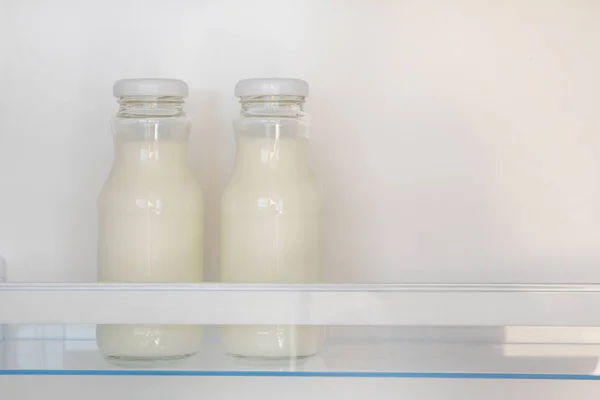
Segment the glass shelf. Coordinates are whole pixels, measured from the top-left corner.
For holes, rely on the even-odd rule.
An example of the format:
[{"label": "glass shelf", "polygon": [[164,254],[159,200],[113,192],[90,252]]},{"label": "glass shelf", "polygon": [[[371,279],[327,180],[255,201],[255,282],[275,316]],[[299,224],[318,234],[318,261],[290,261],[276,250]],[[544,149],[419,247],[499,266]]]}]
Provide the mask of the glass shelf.
[{"label": "glass shelf", "polygon": [[[106,375],[342,377],[488,379],[600,380],[600,314],[588,311],[600,309],[600,286],[596,285],[320,285],[206,284],[175,285],[165,284],[44,284],[0,283],[0,327],[6,332],[1,342],[0,375]],[[202,351],[191,358],[147,368],[120,368],[106,362],[96,349],[94,324],[192,324],[205,326],[205,341]],[[238,358],[226,355],[219,344],[216,325],[260,325],[282,324],[328,326],[329,335],[322,351],[314,357],[278,361]]]},{"label": "glass shelf", "polygon": [[[109,364],[98,353],[93,335],[95,326],[82,325],[38,326],[10,326],[5,339],[1,344],[0,375],[101,375],[134,376],[144,375],[185,376],[341,377],[481,379],[582,380],[600,380],[600,344],[597,340],[600,330],[593,328],[416,328],[345,328],[339,327],[331,328],[325,345],[319,354],[305,359],[277,360],[248,359],[229,356],[222,351],[214,328],[206,329],[204,347],[198,354],[188,359],[157,365],[152,368],[123,368]],[[550,338],[557,343],[543,343]]]}]

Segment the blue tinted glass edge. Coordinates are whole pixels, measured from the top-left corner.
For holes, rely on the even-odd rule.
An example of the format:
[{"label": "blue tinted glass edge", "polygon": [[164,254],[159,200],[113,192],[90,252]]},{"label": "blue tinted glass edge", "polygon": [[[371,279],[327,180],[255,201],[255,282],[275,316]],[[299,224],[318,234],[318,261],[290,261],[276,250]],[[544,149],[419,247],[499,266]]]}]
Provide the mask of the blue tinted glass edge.
[{"label": "blue tinted glass edge", "polygon": [[314,372],[292,371],[207,371],[127,370],[18,370],[0,370],[0,375],[30,375],[79,376],[210,376],[233,377],[314,377],[337,378],[394,378],[417,379],[463,379],[518,380],[580,380],[593,381],[600,380],[600,375],[570,374],[545,374],[523,373],[465,373],[409,372]]}]

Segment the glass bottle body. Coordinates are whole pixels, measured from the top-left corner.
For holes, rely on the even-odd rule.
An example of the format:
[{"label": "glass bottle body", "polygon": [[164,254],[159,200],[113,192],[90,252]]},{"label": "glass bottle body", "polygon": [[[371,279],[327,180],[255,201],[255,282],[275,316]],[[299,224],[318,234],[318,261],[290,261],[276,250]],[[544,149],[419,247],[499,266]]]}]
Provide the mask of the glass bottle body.
[{"label": "glass bottle body", "polygon": [[[309,120],[302,108],[304,98],[295,96],[256,96],[242,98],[242,114],[235,122],[237,151],[235,170],[222,199],[221,230],[221,279],[225,282],[248,283],[315,283],[320,281],[321,269],[321,222],[322,204],[319,186],[310,165],[308,140]],[[243,356],[276,358],[301,357],[316,353],[324,335],[322,328],[314,327],[281,325],[273,326],[223,327],[222,341],[227,353]]]},{"label": "glass bottle body", "polygon": [[[203,207],[201,190],[188,168],[187,146],[190,124],[182,109],[183,99],[178,97],[133,96],[120,98],[121,109],[112,122],[114,138],[115,157],[112,169],[98,199],[98,281],[103,282],[140,283],[181,283],[202,281],[203,255]],[[104,356],[115,361],[147,361],[178,358],[197,353],[202,340],[200,328],[195,326],[173,325],[99,325],[97,329],[97,345]]]}]

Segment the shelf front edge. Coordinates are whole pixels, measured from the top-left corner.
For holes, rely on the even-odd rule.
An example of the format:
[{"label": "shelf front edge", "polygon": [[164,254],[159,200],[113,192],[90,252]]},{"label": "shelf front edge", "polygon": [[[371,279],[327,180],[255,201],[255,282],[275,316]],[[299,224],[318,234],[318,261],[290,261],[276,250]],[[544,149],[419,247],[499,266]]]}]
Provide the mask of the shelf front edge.
[{"label": "shelf front edge", "polygon": [[564,286],[548,287],[544,290],[539,287],[480,286],[468,285],[258,285],[132,285],[74,284],[52,285],[2,284],[0,288],[0,324],[147,324],[250,325],[271,324],[370,326],[600,326],[600,315],[590,311],[600,308],[600,292],[593,290],[567,290]]}]

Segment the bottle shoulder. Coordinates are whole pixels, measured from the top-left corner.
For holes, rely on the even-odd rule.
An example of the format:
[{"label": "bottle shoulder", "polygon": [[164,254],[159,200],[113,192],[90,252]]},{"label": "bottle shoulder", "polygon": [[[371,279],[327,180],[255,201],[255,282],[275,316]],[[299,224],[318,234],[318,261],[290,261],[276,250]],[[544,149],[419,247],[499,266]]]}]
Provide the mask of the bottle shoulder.
[{"label": "bottle shoulder", "polygon": [[225,211],[236,209],[259,209],[276,205],[287,211],[297,210],[312,210],[317,211],[322,208],[322,196],[321,191],[316,179],[288,180],[264,180],[258,181],[246,179],[233,179],[226,188],[223,194],[222,201],[222,206]]},{"label": "bottle shoulder", "polygon": [[200,185],[193,178],[181,180],[168,180],[136,179],[132,180],[113,178],[108,179],[100,192],[98,199],[99,206],[112,207],[127,206],[128,204],[133,206],[148,203],[160,203],[166,205],[192,207],[196,203],[200,208],[203,203],[203,194]]}]

